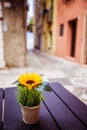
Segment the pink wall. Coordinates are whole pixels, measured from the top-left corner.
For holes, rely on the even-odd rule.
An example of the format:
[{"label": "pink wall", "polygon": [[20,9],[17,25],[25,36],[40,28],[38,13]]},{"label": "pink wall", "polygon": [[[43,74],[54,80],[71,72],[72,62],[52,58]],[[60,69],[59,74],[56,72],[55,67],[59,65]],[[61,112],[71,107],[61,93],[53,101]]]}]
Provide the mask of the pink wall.
[{"label": "pink wall", "polygon": [[[63,0],[58,0],[58,14],[57,25],[57,29],[56,38],[57,36],[56,43],[57,43],[56,48],[56,54],[61,57],[63,57],[72,56],[70,55],[71,49],[71,29],[69,25],[69,21],[74,20],[72,19],[77,19],[76,31],[76,35],[75,50],[75,56],[72,58],[75,58],[75,60],[80,62],[81,53],[83,38],[84,21],[84,16],[85,12],[87,9],[87,0],[71,0],[66,3],[68,4],[65,4],[61,1]],[[59,36],[60,24],[64,24],[64,34],[63,36]]]}]

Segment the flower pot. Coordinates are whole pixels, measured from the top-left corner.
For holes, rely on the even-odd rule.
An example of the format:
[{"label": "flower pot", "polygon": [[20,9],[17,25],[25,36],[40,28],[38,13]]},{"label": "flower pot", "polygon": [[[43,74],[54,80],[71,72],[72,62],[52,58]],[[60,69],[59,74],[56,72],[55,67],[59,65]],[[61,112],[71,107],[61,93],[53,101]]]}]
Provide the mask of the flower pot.
[{"label": "flower pot", "polygon": [[27,124],[32,124],[36,123],[39,119],[39,115],[40,105],[34,107],[30,107],[24,106],[21,105],[22,114],[23,118],[23,121]]}]

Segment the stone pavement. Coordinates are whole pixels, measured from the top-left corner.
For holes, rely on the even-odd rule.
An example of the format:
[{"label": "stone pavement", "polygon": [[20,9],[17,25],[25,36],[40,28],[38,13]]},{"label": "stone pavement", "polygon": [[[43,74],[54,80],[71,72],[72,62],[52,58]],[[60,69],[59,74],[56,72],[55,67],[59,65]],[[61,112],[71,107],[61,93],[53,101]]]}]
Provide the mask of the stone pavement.
[{"label": "stone pavement", "polygon": [[42,53],[39,51],[36,50],[32,51],[28,51],[27,55],[28,67],[22,68],[12,68],[5,70],[0,70],[0,87],[6,88],[7,87],[13,87],[14,85],[10,84],[15,81],[21,73],[30,72],[36,72],[42,75],[43,79],[48,81],[51,82],[58,82],[60,83],[67,89],[72,93],[75,95],[82,101],[86,104],[87,104],[87,66],[81,65],[77,63],[71,62],[71,61],[60,58],[53,56],[47,55],[49,54]]}]

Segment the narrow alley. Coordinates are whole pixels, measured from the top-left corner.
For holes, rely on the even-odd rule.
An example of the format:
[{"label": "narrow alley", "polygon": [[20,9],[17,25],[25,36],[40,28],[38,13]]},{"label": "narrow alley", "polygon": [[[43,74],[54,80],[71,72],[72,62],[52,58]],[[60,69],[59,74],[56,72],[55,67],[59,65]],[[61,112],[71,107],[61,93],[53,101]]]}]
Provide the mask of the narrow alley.
[{"label": "narrow alley", "polygon": [[28,67],[22,68],[12,68],[4,70],[0,70],[0,87],[6,88],[7,87],[13,87],[12,82],[14,82],[20,74],[20,73],[31,72],[36,72],[40,74],[43,78],[45,80],[51,82],[58,82],[60,83],[67,89],[72,93],[75,95],[86,104],[87,104],[87,66],[84,66],[77,63],[72,62],[68,60],[63,59],[53,56],[51,56],[45,53],[43,53],[37,50],[31,50],[33,51],[28,51],[27,55]]}]

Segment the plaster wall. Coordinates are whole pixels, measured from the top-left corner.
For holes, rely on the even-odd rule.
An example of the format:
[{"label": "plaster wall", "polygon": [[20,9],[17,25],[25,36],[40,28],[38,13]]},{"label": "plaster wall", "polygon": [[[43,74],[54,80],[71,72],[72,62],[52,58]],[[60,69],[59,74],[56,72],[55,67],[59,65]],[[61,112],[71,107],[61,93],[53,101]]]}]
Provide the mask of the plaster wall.
[{"label": "plaster wall", "polygon": [[[58,11],[57,9],[58,14],[57,23],[58,27],[57,25],[56,41],[57,45],[56,43],[56,54],[61,57],[65,57],[63,58],[70,56],[71,48],[71,37],[69,25],[69,22],[75,19],[77,19],[76,32],[75,50],[75,57],[73,57],[76,61],[80,62],[81,61],[82,49],[84,49],[83,45],[84,39],[83,35],[84,29],[84,20],[85,14],[84,16],[86,9],[87,11],[87,1],[85,0],[69,0],[65,5],[62,0],[59,0],[58,3]],[[64,32],[63,36],[60,36],[60,25],[63,24],[64,26]]]},{"label": "plaster wall", "polygon": [[9,0],[8,3],[10,3],[11,6],[10,7],[6,7],[4,4],[5,3],[8,1],[4,0],[3,1],[3,19],[4,17],[3,22],[5,27],[4,32],[4,48],[5,56],[6,66],[10,66],[8,67],[14,66],[21,67],[26,65],[26,42],[25,38],[26,34],[26,26],[24,21],[26,21],[25,16],[24,4],[24,0],[23,1],[19,0]]}]

